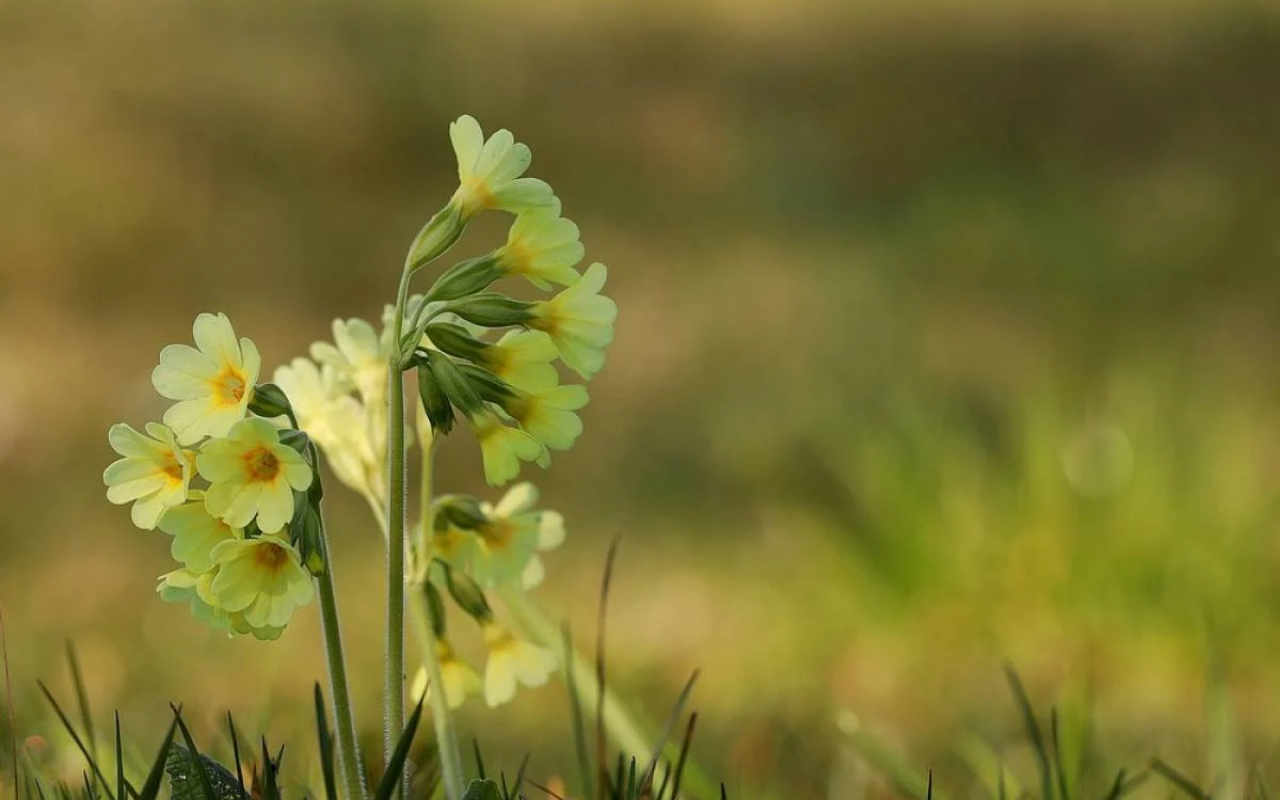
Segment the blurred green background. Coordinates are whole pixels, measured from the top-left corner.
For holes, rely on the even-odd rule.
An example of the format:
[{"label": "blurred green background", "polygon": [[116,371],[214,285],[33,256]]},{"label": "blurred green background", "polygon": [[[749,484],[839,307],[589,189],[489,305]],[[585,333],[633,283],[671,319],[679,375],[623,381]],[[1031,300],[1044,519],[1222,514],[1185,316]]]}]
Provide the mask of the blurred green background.
[{"label": "blurred green background", "polygon": [[[446,123],[463,112],[516,132],[583,231],[589,258],[606,261],[621,313],[607,368],[594,383],[583,440],[536,481],[569,522],[570,540],[549,558],[545,604],[589,631],[607,541],[624,537],[612,609],[614,682],[657,718],[693,667],[702,667],[698,757],[747,798],[791,782],[787,796],[821,796],[842,763],[835,715],[850,709],[922,765],[945,764],[957,730],[979,731],[998,741],[1015,731],[999,665],[1014,662],[1038,699],[1073,691],[1094,703],[1100,735],[1172,756],[1197,750],[1211,662],[1221,665],[1249,753],[1270,752],[1280,700],[1280,148],[1280,15],[1273,4],[1204,0],[852,3],[833,1],[347,3],[290,1],[269,4],[16,2],[0,6],[0,588],[24,733],[49,733],[33,684],[42,675],[67,697],[62,642],[79,645],[95,704],[158,736],[171,699],[210,727],[229,708],[250,728],[310,742],[309,690],[323,668],[314,606],[274,645],[219,636],[153,596],[153,577],[169,568],[164,536],[140,534],[102,495],[108,424],[159,418],[148,375],[163,344],[186,340],[196,312],[220,309],[260,345],[267,369],[305,351],[336,315],[374,318],[392,297],[404,248],[455,183]],[[382,542],[359,501],[331,491],[339,589],[364,717],[377,721]],[[495,712],[471,703],[462,723],[512,767],[528,747],[540,777],[568,769],[563,690],[547,687]],[[445,446],[439,486],[489,496],[465,433]],[[484,252],[502,236],[502,220],[486,220],[466,236],[463,253]]]}]

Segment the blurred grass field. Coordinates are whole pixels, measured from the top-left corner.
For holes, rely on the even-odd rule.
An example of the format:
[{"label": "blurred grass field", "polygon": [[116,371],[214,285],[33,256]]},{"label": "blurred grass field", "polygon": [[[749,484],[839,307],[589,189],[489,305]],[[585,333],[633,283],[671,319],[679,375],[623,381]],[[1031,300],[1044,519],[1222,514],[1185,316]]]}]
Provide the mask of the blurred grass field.
[{"label": "blurred grass field", "polygon": [[[622,317],[578,446],[535,482],[569,521],[570,541],[550,559],[546,604],[589,631],[606,542],[624,536],[612,608],[614,680],[658,717],[693,667],[702,667],[700,756],[746,794],[790,786],[817,797],[840,760],[835,713],[848,708],[923,763],[946,765],[957,730],[1003,735],[1014,728],[999,665],[1012,660],[1039,697],[1076,692],[1091,699],[1102,734],[1171,755],[1197,749],[1212,662],[1221,664],[1249,754],[1268,758],[1280,709],[1280,492],[1280,17],[1268,3],[1184,2],[976,4],[931,0],[880,6],[808,2],[364,4],[293,2],[260,7],[134,2],[97,7],[25,1],[0,7],[0,582],[22,720],[40,716],[34,677],[59,674],[64,639],[78,643],[97,705],[138,722],[165,719],[171,698],[211,726],[227,708],[281,736],[309,734],[310,685],[323,671],[314,609],[276,645],[222,638],[154,597],[152,577],[166,568],[164,537],[141,535],[101,496],[108,424],[160,416],[147,382],[160,346],[185,339],[197,311],[225,310],[274,368],[325,336],[334,316],[375,317],[391,296],[406,243],[453,188],[446,122],[463,112],[516,132],[583,229],[589,258],[606,261]],[[362,712],[374,718],[381,653],[381,539],[357,502],[332,493],[338,580]],[[563,692],[544,688],[499,711],[468,706],[463,727],[513,761],[535,740],[537,770],[564,769]],[[445,446],[439,486],[484,494],[474,446],[457,436]],[[469,232],[464,245],[478,252],[501,234],[499,221]]]}]

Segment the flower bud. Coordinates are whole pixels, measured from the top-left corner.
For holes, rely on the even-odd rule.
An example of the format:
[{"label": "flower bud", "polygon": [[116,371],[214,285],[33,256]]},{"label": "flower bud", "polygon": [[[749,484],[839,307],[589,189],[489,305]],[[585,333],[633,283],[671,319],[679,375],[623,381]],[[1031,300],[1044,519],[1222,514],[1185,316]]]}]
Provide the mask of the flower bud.
[{"label": "flower bud", "polygon": [[426,302],[453,300],[475,294],[482,291],[504,274],[495,257],[491,255],[463,260],[456,264],[440,276],[425,295]]},{"label": "flower bud", "polygon": [[427,353],[427,361],[431,376],[436,385],[459,410],[469,417],[483,410],[483,400],[476,390],[459,370],[457,365],[447,356],[440,354]]},{"label": "flower bud", "polygon": [[487,516],[483,513],[477,500],[471,497],[459,495],[450,495],[438,500],[436,504],[435,529],[440,530],[451,524],[466,530],[477,530],[488,521]]},{"label": "flower bud", "polygon": [[423,590],[426,598],[430,620],[434,634],[437,639],[444,637],[446,630],[446,617],[443,601],[438,591],[429,580],[423,583]]},{"label": "flower bud", "polygon": [[534,318],[530,310],[535,304],[513,299],[497,293],[485,292],[451,302],[446,308],[468,322],[488,327],[504,327],[524,324]]},{"label": "flower bud", "polygon": [[493,614],[481,588],[475,581],[464,573],[451,569],[446,565],[444,570],[448,591],[454,600],[468,615],[481,622],[492,620]]},{"label": "flower bud", "polygon": [[452,202],[434,215],[431,219],[419,232],[411,245],[406,262],[407,269],[411,275],[444,253],[458,240],[466,226],[466,222],[459,210]]},{"label": "flower bud", "polygon": [[252,413],[267,418],[271,418],[288,415],[292,420],[292,410],[290,402],[284,391],[274,384],[270,383],[257,385],[254,389],[247,409]]},{"label": "flower bud", "polygon": [[306,492],[293,492],[294,518],[289,521],[289,539],[291,544],[297,548],[303,564],[312,575],[323,575],[326,567],[323,537],[320,528],[320,515],[315,506],[308,502]]},{"label": "flower bud", "polygon": [[417,361],[417,373],[420,396],[424,411],[433,431],[446,435],[452,430],[455,418],[449,398],[441,388],[431,372],[428,356]]}]

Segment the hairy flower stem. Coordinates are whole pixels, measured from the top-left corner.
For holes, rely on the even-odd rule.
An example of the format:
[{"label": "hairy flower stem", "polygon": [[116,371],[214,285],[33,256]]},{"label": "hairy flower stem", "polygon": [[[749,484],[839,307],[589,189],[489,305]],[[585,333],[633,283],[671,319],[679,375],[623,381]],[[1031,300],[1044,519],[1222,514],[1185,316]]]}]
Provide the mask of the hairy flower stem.
[{"label": "hairy flower stem", "polygon": [[320,537],[326,563],[325,571],[316,578],[319,589],[322,628],[325,645],[336,730],[339,770],[348,800],[362,800],[368,797],[367,781],[358,749],[354,716],[347,675],[345,657],[337,608],[332,562],[326,528],[321,516]]},{"label": "hairy flower stem", "polygon": [[[457,737],[447,699],[435,636],[435,623],[421,586],[411,586],[411,609],[414,619],[416,637],[420,644],[423,662],[430,680],[429,696],[445,791],[448,800],[461,800],[465,782]],[[420,481],[421,517],[417,555],[421,568],[417,575],[424,581],[429,580],[431,515],[433,488],[434,437],[421,442],[422,455]]]},{"label": "hairy flower stem", "polygon": [[[404,729],[404,615],[406,500],[405,413],[402,359],[400,348],[411,273],[407,267],[402,274],[396,301],[392,331],[392,347],[388,359],[388,492],[386,517],[388,526],[386,647],[384,685],[384,766],[389,762],[396,744]],[[396,797],[403,796],[403,780],[396,793]]]}]

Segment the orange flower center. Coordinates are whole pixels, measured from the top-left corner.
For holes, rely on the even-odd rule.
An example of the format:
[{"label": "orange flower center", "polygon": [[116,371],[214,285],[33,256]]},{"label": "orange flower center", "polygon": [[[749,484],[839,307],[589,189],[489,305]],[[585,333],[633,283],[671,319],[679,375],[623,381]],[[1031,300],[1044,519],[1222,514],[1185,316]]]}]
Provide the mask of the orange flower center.
[{"label": "orange flower center", "polygon": [[270,449],[260,446],[244,454],[243,458],[246,470],[252,482],[273,482],[280,473],[280,463],[278,458]]},{"label": "orange flower center", "polygon": [[257,547],[254,558],[259,565],[272,571],[278,571],[289,561],[289,553],[282,547],[273,543],[266,543]]},{"label": "orange flower center", "polygon": [[247,384],[245,374],[229,366],[210,381],[214,396],[221,404],[233,406],[239,405],[244,398],[247,390]]},{"label": "orange flower center", "polygon": [[184,473],[183,464],[180,462],[175,454],[171,453],[166,456],[163,464],[160,469],[172,482],[181,482],[184,477]]}]

